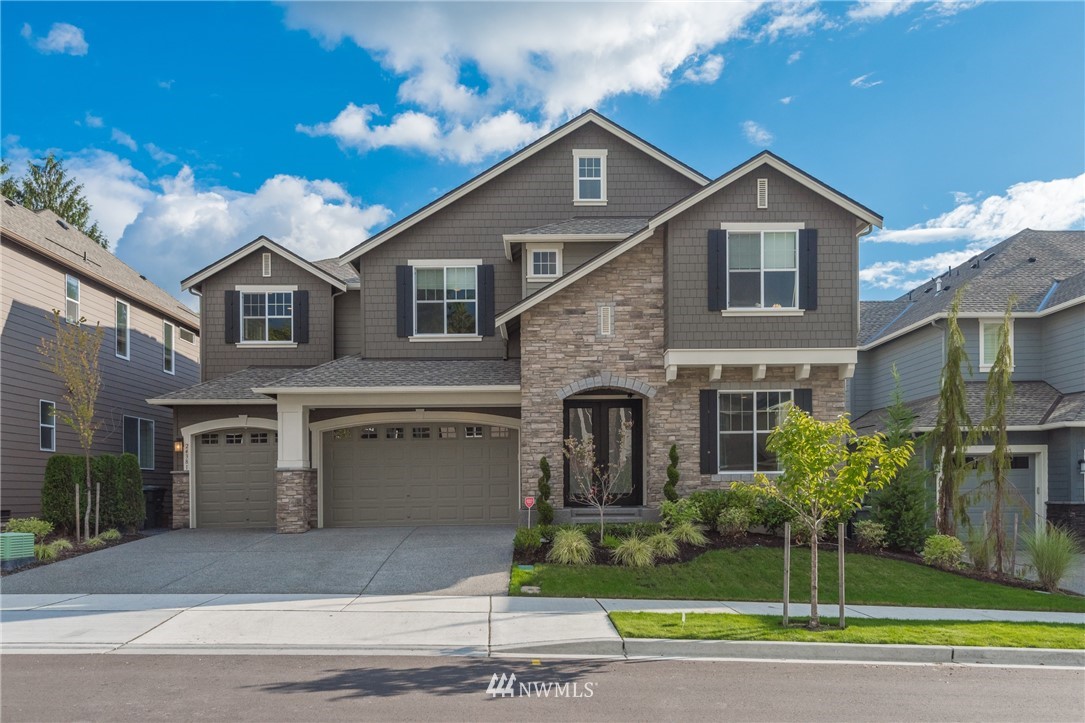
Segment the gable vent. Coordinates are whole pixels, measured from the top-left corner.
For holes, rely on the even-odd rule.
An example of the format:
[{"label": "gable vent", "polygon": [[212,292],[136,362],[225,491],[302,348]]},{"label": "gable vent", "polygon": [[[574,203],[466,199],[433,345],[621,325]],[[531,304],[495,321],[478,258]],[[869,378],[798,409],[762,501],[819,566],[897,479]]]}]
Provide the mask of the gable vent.
[{"label": "gable vent", "polygon": [[768,178],[759,178],[757,181],[757,209],[768,209]]},{"label": "gable vent", "polygon": [[262,277],[271,277],[271,271],[272,253],[262,253]]},{"label": "gable vent", "polygon": [[609,305],[601,305],[599,308],[599,332],[600,336],[613,336],[613,307]]}]

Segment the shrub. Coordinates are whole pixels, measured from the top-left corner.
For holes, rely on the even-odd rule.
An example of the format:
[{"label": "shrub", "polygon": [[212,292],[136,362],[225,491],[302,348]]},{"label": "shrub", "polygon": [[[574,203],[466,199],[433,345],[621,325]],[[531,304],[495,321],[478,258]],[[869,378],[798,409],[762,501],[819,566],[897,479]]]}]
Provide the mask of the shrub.
[{"label": "shrub", "polygon": [[965,543],[971,565],[976,571],[986,572],[991,569],[994,556],[994,544],[990,535],[972,528],[968,533]]},{"label": "shrub", "polygon": [[[91,468],[92,492],[96,484],[101,484],[100,524],[107,527],[138,528],[145,519],[145,505],[141,472],[135,454],[101,455],[92,459]],[[77,487],[81,490],[80,505],[81,516],[86,514],[85,462],[83,457],[75,455],[52,455],[47,463],[41,498],[42,518],[54,524],[57,529],[74,530],[75,510],[74,494]],[[91,521],[95,517],[92,508]]]},{"label": "shrub", "polygon": [[72,548],[73,546],[71,542],[63,537],[47,544],[39,544],[35,545],[35,555],[39,560],[46,561],[51,561],[56,559],[61,552]]},{"label": "shrub", "polygon": [[928,537],[924,544],[921,555],[924,562],[929,565],[949,570],[959,569],[964,552],[964,547],[960,540],[952,536],[936,534]]},{"label": "shrub", "polygon": [[657,558],[664,559],[673,559],[678,557],[679,551],[678,543],[670,533],[661,531],[647,537],[647,542],[652,548]]},{"label": "shrub", "polygon": [[516,530],[513,543],[515,552],[521,554],[526,554],[533,553],[540,549],[542,542],[542,535],[539,528],[533,528],[521,527]]},{"label": "shrub", "polygon": [[859,548],[866,551],[874,551],[879,550],[885,547],[886,535],[886,530],[883,524],[870,520],[861,520],[854,523],[854,531]]},{"label": "shrub", "polygon": [[716,527],[721,534],[731,537],[740,537],[746,535],[751,523],[751,514],[749,510],[744,507],[726,507],[719,515],[716,522]]},{"label": "shrub", "polygon": [[696,508],[688,498],[683,498],[673,502],[669,501],[664,501],[661,506],[661,513],[664,523],[667,527],[673,527],[684,522],[695,523],[698,519],[698,512]]},{"label": "shrub", "polygon": [[75,514],[74,494],[77,488],[81,490],[80,507],[81,515],[85,510],[85,458],[75,455],[54,454],[47,461],[41,497],[42,518],[53,524],[57,530],[74,530]]},{"label": "shrub", "polygon": [[637,522],[630,524],[631,534],[636,534],[647,538],[663,531],[663,526],[657,522]]},{"label": "shrub", "polygon": [[697,511],[697,520],[710,528],[714,528],[723,509],[728,506],[728,493],[720,488],[710,490],[699,490],[693,493],[688,498]]},{"label": "shrub", "polygon": [[922,548],[929,531],[930,507],[927,490],[920,472],[904,474],[872,497],[872,516],[875,521],[882,524],[886,531],[886,544],[891,548],[903,551],[914,552]]},{"label": "shrub", "polygon": [[699,526],[690,521],[684,521],[675,525],[668,533],[677,541],[697,547],[704,547],[707,543],[707,539]]},{"label": "shrub", "polygon": [[103,532],[98,537],[103,540],[108,542],[120,540],[122,537],[121,533],[115,528],[111,528]]},{"label": "shrub", "polygon": [[679,498],[676,488],[679,478],[679,473],[678,468],[679,458],[676,444],[672,445],[668,453],[669,463],[667,470],[667,481],[664,486],[663,491],[666,500],[672,502],[677,502]]},{"label": "shrub", "polygon": [[551,487],[550,483],[551,471],[549,463],[545,456],[541,458],[539,463],[541,475],[538,481],[538,498],[536,504],[539,516],[539,521],[541,525],[552,525],[554,518],[554,510],[553,505],[549,502],[551,494]]},{"label": "shrub", "polygon": [[594,550],[584,531],[578,528],[559,528],[555,533],[551,548],[547,555],[547,560],[558,564],[577,565],[583,565],[592,562],[594,558]]},{"label": "shrub", "polygon": [[654,564],[656,555],[653,546],[644,538],[634,535],[623,540],[619,546],[613,550],[612,555],[615,561],[624,566],[640,568],[650,567]]},{"label": "shrub", "polygon": [[105,541],[99,536],[87,539],[84,544],[89,547],[95,548],[100,547],[105,545]]},{"label": "shrub", "polygon": [[608,532],[604,537],[601,544],[604,547],[613,550],[622,544],[625,538]]},{"label": "shrub", "polygon": [[39,519],[35,517],[29,517],[25,518],[11,518],[4,528],[4,532],[23,533],[29,533],[34,534],[36,541],[40,542],[49,534],[53,531],[54,525],[48,521]]},{"label": "shrub", "polygon": [[762,498],[757,501],[753,515],[752,523],[764,528],[771,534],[775,534],[781,531],[785,523],[792,522],[794,518],[794,512],[784,504],[776,499]]},{"label": "shrub", "polygon": [[1051,525],[1046,528],[1024,535],[1024,546],[1030,556],[1040,582],[1048,591],[1055,592],[1061,580],[1074,563],[1076,556],[1082,554],[1082,544],[1067,530],[1058,526]]}]

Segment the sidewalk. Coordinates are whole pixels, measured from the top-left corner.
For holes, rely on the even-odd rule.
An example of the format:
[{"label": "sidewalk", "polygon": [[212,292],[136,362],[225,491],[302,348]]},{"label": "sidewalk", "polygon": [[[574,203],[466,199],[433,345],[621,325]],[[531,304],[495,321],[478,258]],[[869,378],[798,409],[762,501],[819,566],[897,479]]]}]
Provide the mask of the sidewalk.
[{"label": "sidewalk", "polygon": [[[790,658],[801,657],[810,646],[820,651],[807,656],[817,660],[858,647],[858,659],[884,659],[878,648],[906,649],[912,662],[952,662],[952,649],[944,647],[915,661],[916,650],[938,646],[829,646],[822,644],[741,643],[715,647],[696,641],[624,641],[608,620],[608,611],[706,612],[779,615],[781,603],[499,597],[336,595],[195,594],[177,595],[55,595],[0,595],[0,653],[354,654],[495,656],[506,655]],[[847,606],[848,616],[865,618],[1029,621],[1085,624],[1085,614],[982,610],[856,606]],[[791,613],[796,616],[808,614],[808,606],[795,604]],[[823,615],[835,616],[836,606],[822,606]],[[640,644],[638,653],[629,644]]]}]

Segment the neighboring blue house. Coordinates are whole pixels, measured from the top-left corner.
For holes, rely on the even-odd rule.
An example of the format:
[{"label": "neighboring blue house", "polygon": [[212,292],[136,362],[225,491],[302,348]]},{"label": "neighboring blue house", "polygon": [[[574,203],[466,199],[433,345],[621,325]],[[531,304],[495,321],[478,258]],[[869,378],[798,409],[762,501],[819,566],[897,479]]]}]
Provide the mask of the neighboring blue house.
[{"label": "neighboring blue house", "polygon": [[[894,388],[892,369],[896,365],[905,399],[917,414],[917,431],[929,431],[936,419],[940,374],[944,361],[947,313],[956,289],[966,286],[959,321],[974,370],[967,382],[968,408],[974,423],[983,419],[985,383],[997,346],[999,326],[1010,296],[1017,298],[1012,327],[1014,400],[1009,412],[1013,461],[1010,477],[1013,488],[1002,523],[1010,529],[1014,518],[1029,523],[1045,518],[1085,533],[1085,231],[1035,231],[1026,229],[895,300],[862,302],[857,368],[849,390],[851,412],[857,429],[879,429]],[[982,491],[970,505],[970,518],[980,526],[990,503]],[[964,489],[974,491],[982,480],[974,473]],[[968,452],[978,457],[990,451],[990,446],[976,446]]]}]

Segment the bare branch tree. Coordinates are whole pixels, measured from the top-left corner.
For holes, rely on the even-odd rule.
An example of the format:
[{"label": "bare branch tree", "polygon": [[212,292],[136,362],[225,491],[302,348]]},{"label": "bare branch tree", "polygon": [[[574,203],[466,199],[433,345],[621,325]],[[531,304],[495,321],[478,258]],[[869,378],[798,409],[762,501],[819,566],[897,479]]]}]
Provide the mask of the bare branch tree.
[{"label": "bare branch tree", "polygon": [[[568,459],[572,485],[570,497],[578,503],[593,507],[599,512],[599,539],[602,544],[605,531],[605,509],[631,494],[631,488],[623,491],[621,487],[628,484],[626,473],[631,465],[632,455],[619,454],[619,463],[609,462],[604,465],[597,465],[594,439],[590,437],[582,439],[571,437],[564,441],[564,455]],[[632,429],[632,421],[625,421],[618,430],[617,448],[623,451]]]}]

